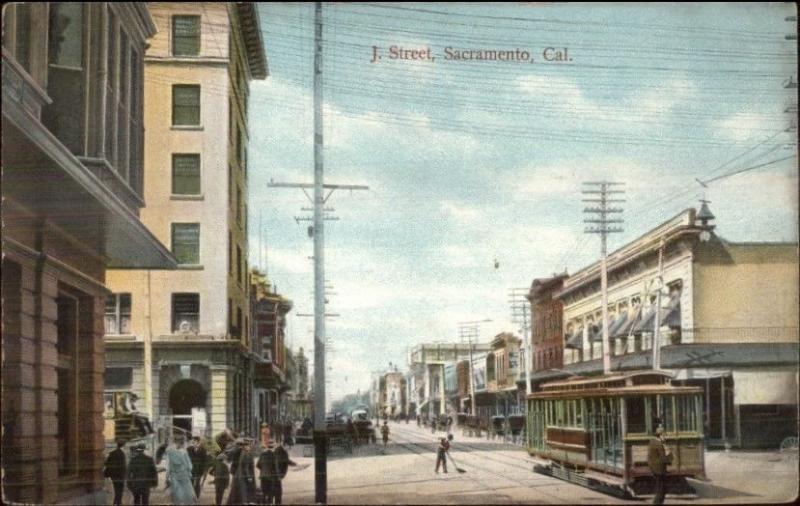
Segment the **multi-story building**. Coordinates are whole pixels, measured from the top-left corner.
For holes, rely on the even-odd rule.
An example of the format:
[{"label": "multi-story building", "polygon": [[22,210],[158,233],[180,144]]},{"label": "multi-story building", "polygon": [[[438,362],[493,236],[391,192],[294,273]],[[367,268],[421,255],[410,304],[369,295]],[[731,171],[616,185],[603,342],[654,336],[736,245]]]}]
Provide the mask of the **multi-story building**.
[{"label": "multi-story building", "polygon": [[[734,444],[742,446],[777,446],[785,436],[797,436],[798,376],[798,243],[732,243],[715,234],[712,215],[705,202],[699,212],[690,208],[608,255],[609,336],[612,370],[653,368],[653,343],[658,310],[661,368],[673,372],[677,382],[701,387],[705,390],[704,431],[709,444]],[[602,331],[599,263],[595,263],[566,278],[554,296],[562,302],[565,337],[564,368],[574,374],[602,373]],[[533,376],[539,380],[561,374],[557,371],[539,371]],[[662,291],[660,308],[656,306],[658,289]]]},{"label": "multi-story building", "polygon": [[416,413],[426,418],[450,412],[457,412],[461,406],[456,404],[448,406],[445,382],[445,365],[469,358],[471,354],[484,354],[489,351],[490,347],[488,343],[447,343],[443,342],[419,344],[410,351],[408,360],[411,373],[413,377],[409,379],[410,387],[414,390],[409,392],[409,397],[417,400]]},{"label": "multi-story building", "polygon": [[106,297],[106,268],[175,269],[175,259],[138,218],[146,196],[142,191],[143,109],[143,57],[147,40],[157,31],[145,3],[48,3],[20,2],[3,6],[2,161],[2,425],[3,503],[106,503],[103,491],[103,314]]},{"label": "multi-story building", "polygon": [[548,278],[534,279],[528,297],[531,304],[531,311],[533,324],[532,333],[532,339],[533,371],[543,371],[551,369],[559,369],[563,367],[563,361],[564,343],[562,327],[563,321],[563,306],[562,301],[554,297],[554,293],[560,290],[567,275],[561,274]]},{"label": "multi-story building", "polygon": [[292,301],[274,292],[271,283],[259,272],[255,270],[252,273],[252,288],[254,331],[254,339],[258,345],[254,353],[254,400],[256,407],[256,416],[260,422],[272,423],[288,414],[289,404],[287,397],[291,391],[288,363],[291,356],[287,351],[285,344],[285,338],[287,315],[292,308]]},{"label": "multi-story building", "polygon": [[395,366],[395,371],[384,374],[380,383],[381,387],[381,391],[379,403],[381,414],[392,418],[406,414],[406,387],[404,374],[397,371]]},{"label": "multi-story building", "polygon": [[[247,106],[250,80],[266,78],[267,69],[256,4],[248,2],[226,3],[148,3],[158,32],[145,54],[144,119],[148,134],[144,147],[145,174],[142,192],[148,205],[142,212],[142,221],[162,243],[169,246],[179,263],[178,271],[168,273],[146,270],[115,270],[107,276],[112,293],[106,307],[107,378],[113,378],[106,389],[131,389],[144,399],[142,407],[160,425],[190,429],[190,422],[202,421],[208,434],[228,427],[239,430],[253,430],[251,336],[247,249]],[[117,45],[127,45],[127,37],[120,35]]]}]

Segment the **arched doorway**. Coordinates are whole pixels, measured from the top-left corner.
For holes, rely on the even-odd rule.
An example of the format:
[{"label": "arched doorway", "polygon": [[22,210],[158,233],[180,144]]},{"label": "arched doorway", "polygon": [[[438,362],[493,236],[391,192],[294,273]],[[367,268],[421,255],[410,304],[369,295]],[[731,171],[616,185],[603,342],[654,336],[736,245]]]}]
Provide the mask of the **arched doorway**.
[{"label": "arched doorway", "polygon": [[173,416],[172,424],[185,430],[191,433],[192,427],[192,408],[206,408],[206,404],[207,392],[199,382],[191,379],[184,379],[175,383],[171,388],[169,394],[169,406]]}]

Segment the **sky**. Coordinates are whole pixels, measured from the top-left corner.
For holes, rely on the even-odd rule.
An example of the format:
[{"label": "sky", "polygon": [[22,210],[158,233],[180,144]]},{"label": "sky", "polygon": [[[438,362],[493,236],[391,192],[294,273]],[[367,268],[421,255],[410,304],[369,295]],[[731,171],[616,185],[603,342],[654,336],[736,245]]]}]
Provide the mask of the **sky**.
[{"label": "sky", "polygon": [[[625,183],[624,232],[610,237],[612,251],[704,198],[710,201],[720,236],[733,241],[797,241],[798,189],[796,120],[797,90],[783,87],[789,78],[796,84],[797,44],[784,38],[796,29],[785,17],[796,15],[794,4],[430,4],[323,4],[324,182],[369,185],[369,191],[335,191],[326,204],[338,220],[325,222],[325,276],[330,290],[328,312],[341,315],[328,321],[328,399],[369,388],[370,374],[393,363],[405,367],[408,348],[422,342],[458,340],[458,322],[491,319],[480,327],[482,341],[502,332],[520,330],[511,320],[508,290],[529,287],[533,279],[566,270],[571,273],[599,259],[599,237],[584,233],[582,182],[605,179]],[[313,183],[313,60],[314,4],[258,4],[270,77],[252,82],[249,115],[250,264],[265,267],[277,290],[294,301],[287,328],[289,344],[313,357],[313,318],[298,316],[313,313],[313,241],[306,236],[310,203],[301,190],[268,187],[269,181]],[[473,61],[445,59],[454,50],[528,51],[528,61]],[[391,60],[390,47],[429,50],[434,60]],[[566,48],[567,61],[545,61],[543,53],[549,46],[548,56]],[[371,64],[376,47],[382,59]]]}]

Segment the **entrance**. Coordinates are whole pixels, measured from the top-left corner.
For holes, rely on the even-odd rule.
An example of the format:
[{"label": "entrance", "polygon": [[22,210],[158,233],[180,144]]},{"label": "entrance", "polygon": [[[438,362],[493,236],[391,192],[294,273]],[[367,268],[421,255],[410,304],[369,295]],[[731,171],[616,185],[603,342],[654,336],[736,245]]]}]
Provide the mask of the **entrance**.
[{"label": "entrance", "polygon": [[190,433],[192,430],[192,408],[206,408],[206,403],[207,393],[200,383],[191,379],[184,379],[175,383],[170,390],[169,397],[169,406],[173,416],[172,421],[173,426],[178,427]]}]

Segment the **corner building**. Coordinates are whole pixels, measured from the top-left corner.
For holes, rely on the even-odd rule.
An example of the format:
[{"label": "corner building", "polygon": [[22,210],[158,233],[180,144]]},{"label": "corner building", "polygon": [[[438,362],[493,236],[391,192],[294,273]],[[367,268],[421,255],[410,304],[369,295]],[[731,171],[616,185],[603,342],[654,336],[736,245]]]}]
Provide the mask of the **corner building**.
[{"label": "corner building", "polygon": [[134,391],[143,401],[140,408],[150,414],[157,427],[168,430],[174,427],[210,435],[227,427],[252,432],[255,421],[252,390],[253,376],[247,246],[247,166],[249,81],[267,77],[267,66],[257,9],[254,3],[153,3],[148,4],[158,31],[145,55],[144,119],[148,134],[144,149],[145,165],[144,194],[148,204],[141,218],[153,234],[172,251],[178,262],[178,270],[168,273],[144,270],[116,270],[108,274],[108,284],[113,292],[106,303],[106,391]]}]

